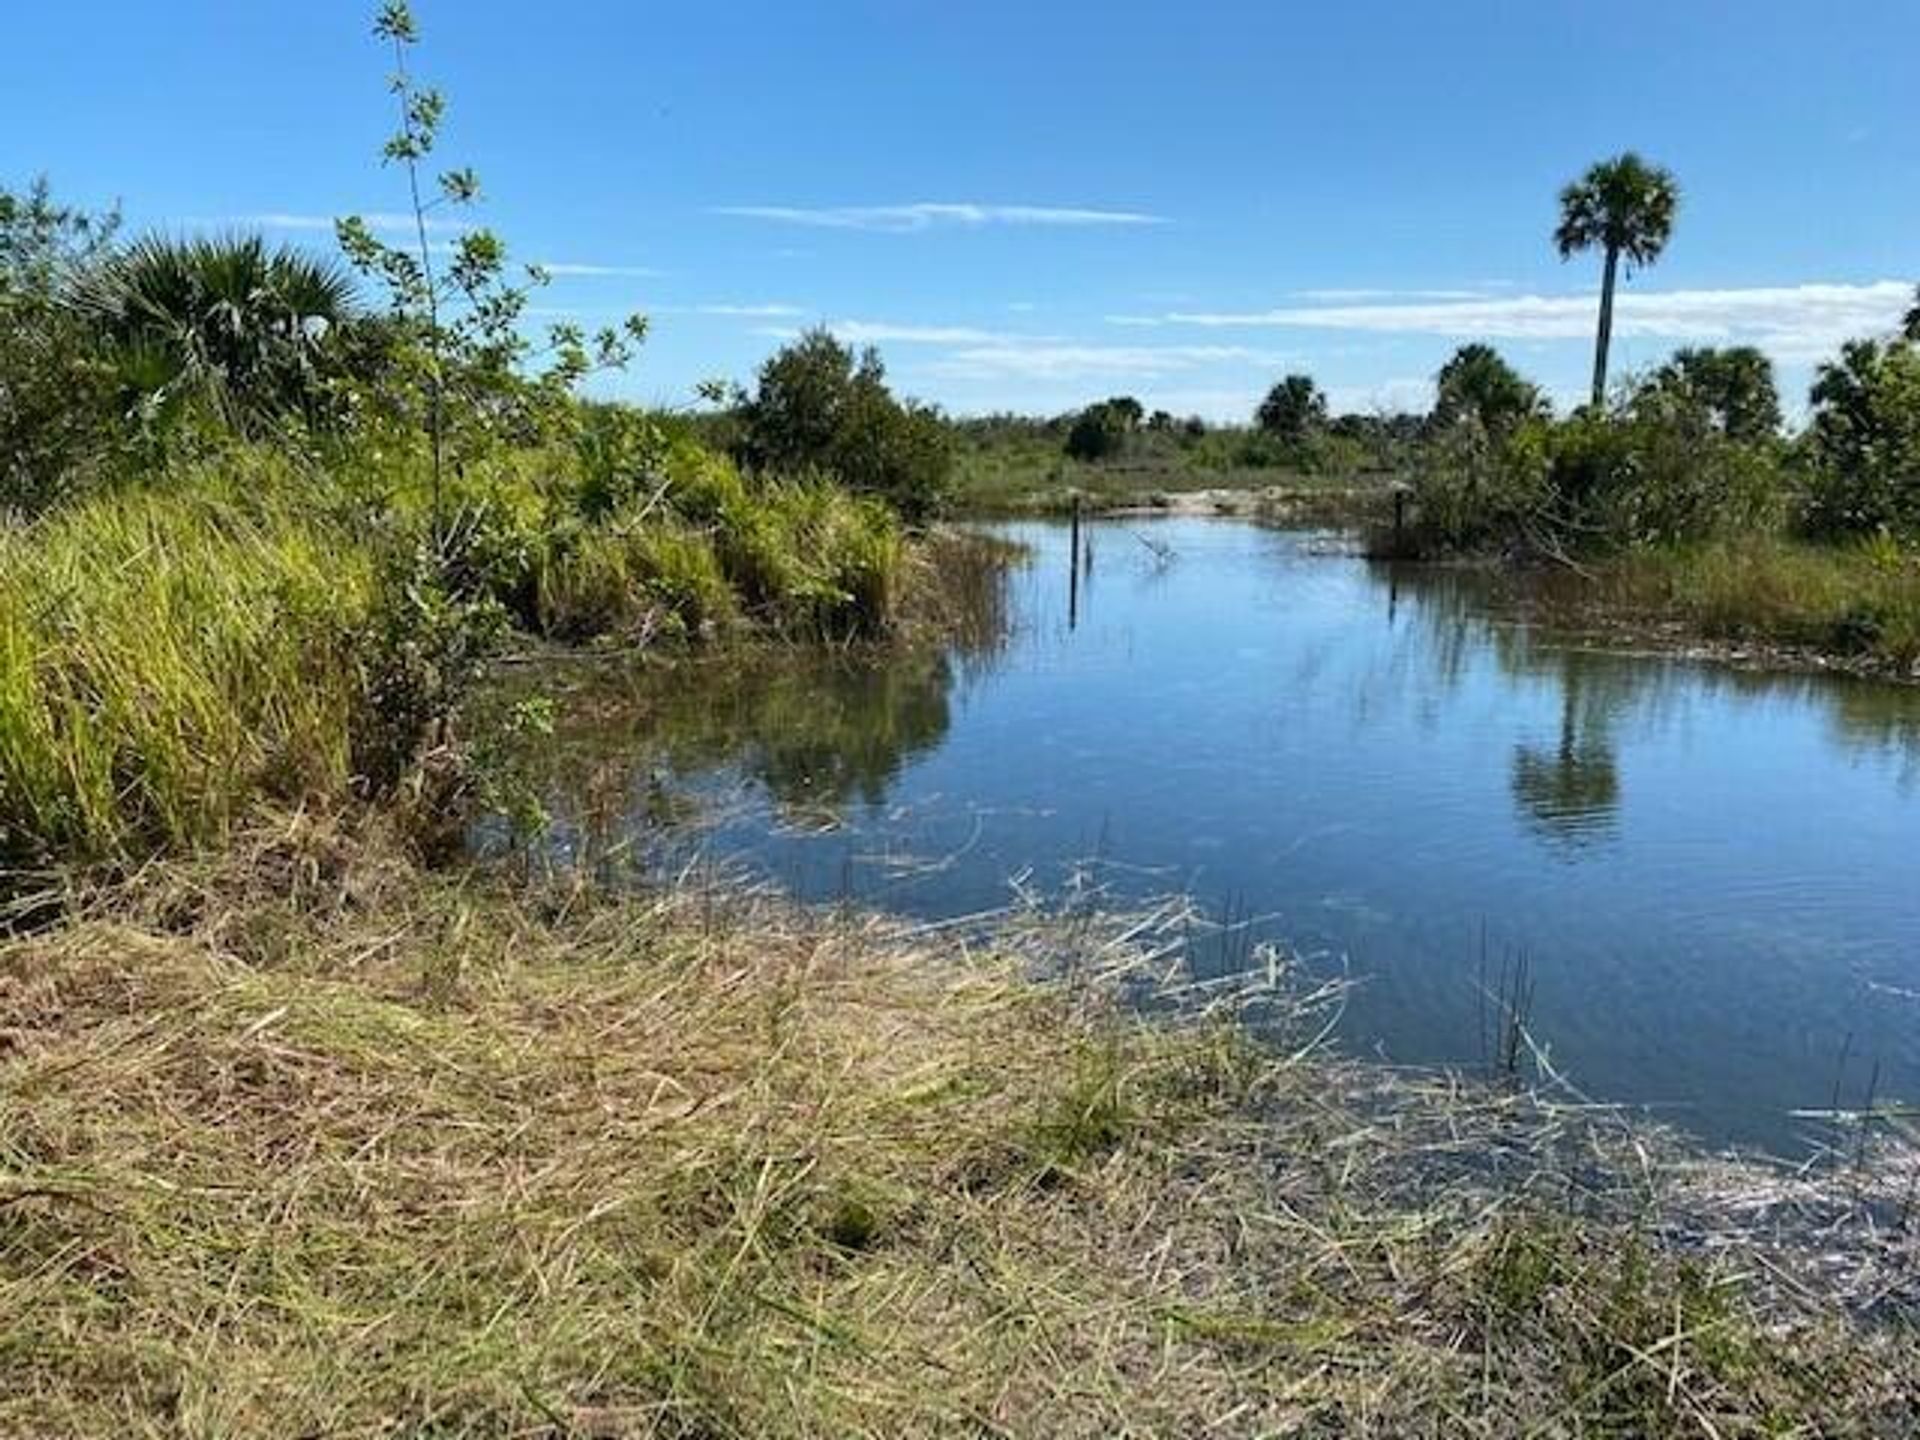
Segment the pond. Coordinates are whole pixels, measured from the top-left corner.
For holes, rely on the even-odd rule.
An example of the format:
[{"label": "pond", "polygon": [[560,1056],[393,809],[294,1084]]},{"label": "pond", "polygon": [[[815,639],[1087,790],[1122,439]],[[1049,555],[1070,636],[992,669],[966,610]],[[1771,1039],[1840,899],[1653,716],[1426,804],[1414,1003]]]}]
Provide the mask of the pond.
[{"label": "pond", "polygon": [[810,899],[846,899],[925,917],[960,917],[1007,903],[1015,883],[1047,894],[1094,873],[1114,901],[1182,891],[1242,927],[1220,955],[1244,957],[1255,934],[1353,983],[1337,1032],[1347,1050],[1409,1064],[1487,1065],[1490,991],[1524,959],[1532,990],[1526,1028],[1553,1068],[1586,1097],[1640,1107],[1709,1141],[1791,1150],[1810,1127],[1795,1111],[1920,1097],[1920,689],[1602,651],[1499,618],[1474,574],[1370,565],[1325,537],[1212,518],[1091,522],[1084,573],[1070,586],[1067,527],[1043,523],[999,527],[1033,551],[1008,584],[1009,626],[997,642],[885,663],[819,654],[694,667],[593,692],[551,754],[559,845],[663,856],[666,837],[697,834],[703,855],[738,861]]}]

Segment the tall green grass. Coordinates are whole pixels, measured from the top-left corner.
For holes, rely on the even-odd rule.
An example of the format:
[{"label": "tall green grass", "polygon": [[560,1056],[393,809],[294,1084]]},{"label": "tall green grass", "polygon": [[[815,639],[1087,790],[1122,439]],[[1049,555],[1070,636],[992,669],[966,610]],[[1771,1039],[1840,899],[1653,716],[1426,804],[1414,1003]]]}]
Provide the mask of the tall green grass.
[{"label": "tall green grass", "polygon": [[464,676],[491,640],[451,632],[475,614],[564,641],[702,639],[749,627],[793,639],[875,637],[902,623],[910,575],[902,529],[888,508],[822,481],[751,478],[686,439],[672,441],[611,509],[585,503],[583,478],[564,448],[506,449],[480,459],[449,487],[447,522],[431,545],[418,466],[406,453],[298,457],[284,449],[238,445],[156,472],[145,485],[85,497],[0,534],[0,865],[126,857],[219,840],[237,815],[262,798],[293,803],[350,792],[375,739],[383,784],[429,732],[445,738],[452,665]]},{"label": "tall green grass", "polygon": [[885,506],[820,480],[747,477],[727,460],[684,440],[674,442],[661,460],[657,484],[635,487],[636,499],[591,526],[578,526],[546,546],[539,563],[535,624],[567,639],[621,632],[652,633],[664,624],[685,632],[721,632],[744,620],[795,638],[871,636],[883,632],[895,618],[903,572],[904,544],[899,523]]},{"label": "tall green grass", "polygon": [[1600,570],[1604,598],[1616,607],[1679,617],[1714,638],[1809,649],[1856,658],[1903,673],[1920,673],[1920,556],[1885,538],[1844,544],[1814,544],[1764,536],[1749,536],[1632,552]]},{"label": "tall green grass", "polygon": [[180,490],[129,491],[96,499],[0,536],[0,855],[19,861],[58,853],[93,857],[217,837],[244,796],[299,797],[346,784],[358,685],[347,636],[369,605],[373,576],[364,552],[332,535],[276,490],[210,482]]}]

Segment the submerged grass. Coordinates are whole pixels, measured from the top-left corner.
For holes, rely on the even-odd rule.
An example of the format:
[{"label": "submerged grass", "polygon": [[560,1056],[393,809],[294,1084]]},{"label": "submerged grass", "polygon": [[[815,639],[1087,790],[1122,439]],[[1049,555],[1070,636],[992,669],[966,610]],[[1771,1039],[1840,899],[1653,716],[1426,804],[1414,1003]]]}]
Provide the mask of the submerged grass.
[{"label": "submerged grass", "polygon": [[1881,1312],[1913,1303],[1912,1241],[1879,1231],[1846,1271],[1798,1265],[1718,1197],[1756,1195],[1753,1174],[1668,1172],[1655,1139],[1620,1142],[1517,1097],[1253,1043],[1222,1017],[1149,1024],[1115,1007],[1115,984],[1185,922],[1170,912],[1111,927],[1015,922],[985,941],[870,918],[822,916],[737,890],[626,894],[421,872],[377,835],[294,817],[214,858],[157,867],[104,893],[75,892],[63,924],[0,945],[0,1434],[47,1435],[1611,1434],[1910,1434],[1920,1382],[1912,1331],[1846,1311],[1848,1298],[1878,1292]]}]

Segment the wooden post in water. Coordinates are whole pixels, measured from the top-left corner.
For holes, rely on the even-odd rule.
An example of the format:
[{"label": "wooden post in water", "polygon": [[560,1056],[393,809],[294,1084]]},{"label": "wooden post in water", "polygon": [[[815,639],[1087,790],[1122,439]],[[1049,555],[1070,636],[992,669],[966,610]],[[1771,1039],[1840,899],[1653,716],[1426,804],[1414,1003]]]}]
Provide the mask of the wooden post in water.
[{"label": "wooden post in water", "polygon": [[1081,552],[1081,497],[1076,493],[1071,500],[1070,523],[1069,623],[1070,631],[1077,628],[1077,618]]}]

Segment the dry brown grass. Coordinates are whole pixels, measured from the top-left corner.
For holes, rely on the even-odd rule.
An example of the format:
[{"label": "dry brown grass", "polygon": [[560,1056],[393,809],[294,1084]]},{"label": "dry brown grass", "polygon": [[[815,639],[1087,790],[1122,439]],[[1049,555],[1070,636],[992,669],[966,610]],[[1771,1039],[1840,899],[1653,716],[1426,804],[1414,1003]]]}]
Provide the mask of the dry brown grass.
[{"label": "dry brown grass", "polygon": [[[160,866],[104,892],[70,894],[71,919],[0,945],[0,1432],[22,1436],[1579,1434],[1912,1433],[1916,1343],[1897,1319],[1912,1244],[1872,1223],[1901,1177],[1869,1164],[1865,1199],[1801,1180],[1676,1165],[1653,1141],[1513,1095],[1254,1043],[1220,1017],[1147,1024],[1113,1005],[1113,978],[1178,926],[1011,923],[987,946],[878,919],[823,916],[736,891],[617,896],[417,869],[376,833],[294,818],[213,859]],[[1832,1227],[1805,1266],[1782,1218],[1822,1207]],[[1877,1320],[1844,1303],[1877,1290]]]}]

